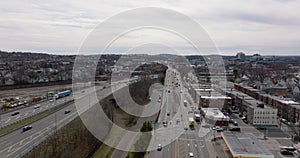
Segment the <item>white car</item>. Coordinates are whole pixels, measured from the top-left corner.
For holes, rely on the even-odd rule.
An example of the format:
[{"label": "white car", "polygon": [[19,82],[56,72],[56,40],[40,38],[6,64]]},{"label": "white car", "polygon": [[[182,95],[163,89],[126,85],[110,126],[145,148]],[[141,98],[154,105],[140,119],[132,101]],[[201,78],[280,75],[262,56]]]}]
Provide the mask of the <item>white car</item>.
[{"label": "white car", "polygon": [[158,146],[157,150],[160,151],[162,150],[162,145],[160,144],[158,144]]},{"label": "white car", "polygon": [[194,154],[191,152],[189,152],[188,156],[189,154],[189,157],[194,157]]},{"label": "white car", "polygon": [[35,104],[34,109],[36,109],[40,108],[40,105],[36,105]]}]

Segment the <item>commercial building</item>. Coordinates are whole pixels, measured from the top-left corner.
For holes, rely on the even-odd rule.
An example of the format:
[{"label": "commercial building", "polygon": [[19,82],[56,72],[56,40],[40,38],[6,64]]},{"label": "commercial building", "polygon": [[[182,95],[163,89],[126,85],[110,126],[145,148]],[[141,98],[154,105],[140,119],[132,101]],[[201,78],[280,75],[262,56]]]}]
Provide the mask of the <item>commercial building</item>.
[{"label": "commercial building", "polygon": [[231,98],[227,96],[222,94],[209,86],[205,85],[193,84],[189,86],[189,92],[192,96],[195,101],[198,105],[199,107],[204,108],[209,108],[207,107],[214,108],[225,109],[229,107],[231,104]]},{"label": "commercial building", "polygon": [[254,99],[252,100],[246,100],[243,104],[247,106],[247,120],[250,124],[258,126],[262,126],[277,125],[277,109],[272,108],[266,105],[260,101]]},{"label": "commercial building", "polygon": [[266,148],[261,144],[253,134],[249,133],[236,133],[226,132],[222,132],[221,134],[223,139],[233,158],[274,158],[274,155]]},{"label": "commercial building", "polygon": [[205,119],[207,122],[208,123],[212,125],[219,126],[228,126],[229,124],[229,119],[230,119],[229,117],[224,115],[218,108],[202,108],[202,109],[205,114]]}]

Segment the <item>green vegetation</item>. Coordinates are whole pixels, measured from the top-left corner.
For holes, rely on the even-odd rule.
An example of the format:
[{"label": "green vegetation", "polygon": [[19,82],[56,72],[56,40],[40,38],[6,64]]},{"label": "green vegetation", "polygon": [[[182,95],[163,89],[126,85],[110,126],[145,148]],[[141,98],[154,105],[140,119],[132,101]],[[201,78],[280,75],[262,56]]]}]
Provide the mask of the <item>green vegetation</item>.
[{"label": "green vegetation", "polygon": [[165,77],[160,77],[159,80],[162,85],[164,85],[165,79]]},{"label": "green vegetation", "polygon": [[91,157],[94,152],[101,146],[101,142],[92,135],[81,121],[80,117],[75,118],[75,119],[52,135],[46,140],[42,143],[36,147],[32,147],[31,151],[24,156],[24,158],[33,158],[37,157],[50,158],[56,158],[61,157],[59,158],[76,157]]},{"label": "green vegetation", "polygon": [[92,157],[93,158],[110,158],[114,150],[115,149],[105,144],[102,144],[98,150],[96,151]]},{"label": "green vegetation", "polygon": [[139,130],[142,132],[148,132],[153,130],[151,123],[148,121],[146,122],[144,122],[142,128]]},{"label": "green vegetation", "polygon": [[[146,151],[147,148],[151,139],[151,133],[143,133],[139,135],[137,140],[136,141],[134,145],[135,150],[138,151]],[[143,158],[145,154],[145,152],[129,152],[127,156],[127,158]],[[139,130],[142,132],[149,132],[153,130],[153,128],[150,122],[148,121],[146,122],[144,122],[142,128]]]},{"label": "green vegetation", "polygon": [[132,98],[136,103],[140,105],[144,105],[148,104],[151,100],[149,98],[149,90],[152,85],[156,83],[159,83],[159,81],[160,80],[156,79],[143,78],[141,81],[134,83],[130,85],[129,86],[129,91]]},{"label": "green vegetation", "polygon": [[129,118],[126,119],[126,127],[130,127],[134,126],[137,122],[137,120],[138,118],[134,116],[130,115]]}]

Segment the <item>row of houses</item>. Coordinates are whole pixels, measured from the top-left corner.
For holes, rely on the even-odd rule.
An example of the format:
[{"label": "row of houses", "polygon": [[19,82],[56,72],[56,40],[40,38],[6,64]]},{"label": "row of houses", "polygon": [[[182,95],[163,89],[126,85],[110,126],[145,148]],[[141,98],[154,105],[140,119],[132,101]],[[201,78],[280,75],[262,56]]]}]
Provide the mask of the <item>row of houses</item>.
[{"label": "row of houses", "polygon": [[256,126],[268,126],[277,125],[277,120],[278,110],[274,108],[273,108],[269,105],[262,102],[244,93],[238,91],[234,89],[226,90],[226,94],[232,99],[231,104],[232,107],[236,107],[241,114],[243,114],[244,119],[246,119],[249,124]]},{"label": "row of houses", "polygon": [[278,110],[263,102],[242,92],[239,91],[232,88],[222,87],[224,88],[218,88],[215,86],[211,86],[195,84],[190,86],[189,90],[193,98],[203,110],[204,109],[210,108],[214,109],[218,109],[225,112],[233,108],[237,108],[239,112],[243,114],[244,118],[252,125],[258,126],[262,126],[277,125],[277,118]]},{"label": "row of houses", "polygon": [[244,86],[239,84],[234,84],[234,88],[238,91],[244,93],[257,100],[277,110],[279,110],[278,111],[277,115],[280,117],[285,119],[291,122],[295,123],[300,121],[300,104],[288,98],[281,97],[275,96],[270,95],[260,91],[251,87]]}]

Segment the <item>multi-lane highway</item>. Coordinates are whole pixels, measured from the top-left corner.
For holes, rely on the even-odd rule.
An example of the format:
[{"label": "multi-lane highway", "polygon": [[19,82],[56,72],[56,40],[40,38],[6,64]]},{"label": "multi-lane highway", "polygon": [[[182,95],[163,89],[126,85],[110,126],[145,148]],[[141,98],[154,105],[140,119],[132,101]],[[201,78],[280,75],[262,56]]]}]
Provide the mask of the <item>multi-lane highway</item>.
[{"label": "multi-lane highway", "polygon": [[[76,108],[74,103],[73,103],[66,107],[44,118],[37,121],[32,124],[32,129],[22,133],[22,130],[16,130],[4,136],[0,137],[0,157],[16,157],[21,156],[26,153],[36,145],[40,143],[44,140],[55,131],[67,124],[75,118],[78,117],[78,114],[83,114],[87,110],[93,106],[97,104],[97,100],[90,100],[89,95],[96,90],[92,88],[81,92],[84,93],[80,97],[76,98],[79,102],[84,102],[80,109]],[[111,88],[104,89],[100,86],[96,87],[98,100],[107,96],[112,92]],[[115,90],[117,90],[128,85],[121,82],[115,86]],[[71,110],[71,112],[67,114],[63,113],[67,109]]]},{"label": "multi-lane highway", "polygon": [[[180,75],[176,70],[169,68],[166,75],[165,84],[165,89],[163,95],[163,106],[159,120],[159,122],[168,122],[167,126],[162,125],[161,123],[160,127],[153,132],[153,136],[149,147],[152,151],[146,156],[152,158],[165,157],[163,158],[184,157],[189,157],[188,153],[192,153],[194,157],[209,157],[208,151],[205,145],[205,140],[209,134],[210,130],[201,126],[201,124],[196,124],[193,130],[189,128],[188,118],[193,116],[197,109],[196,105],[192,102],[190,97],[187,91],[183,86]],[[188,106],[183,106],[183,100],[189,100]],[[162,144],[163,147],[161,151],[157,149],[159,144]]]},{"label": "multi-lane highway", "polygon": [[[46,110],[62,104],[69,101],[73,99],[72,95],[67,97],[56,100],[49,101],[45,101],[35,105],[35,106],[26,107],[15,111],[13,111],[3,114],[0,115],[0,128],[3,127],[5,127],[12,124],[16,122],[24,119],[33,115],[35,115]],[[12,116],[15,112],[19,112],[20,113],[13,116]]]}]

